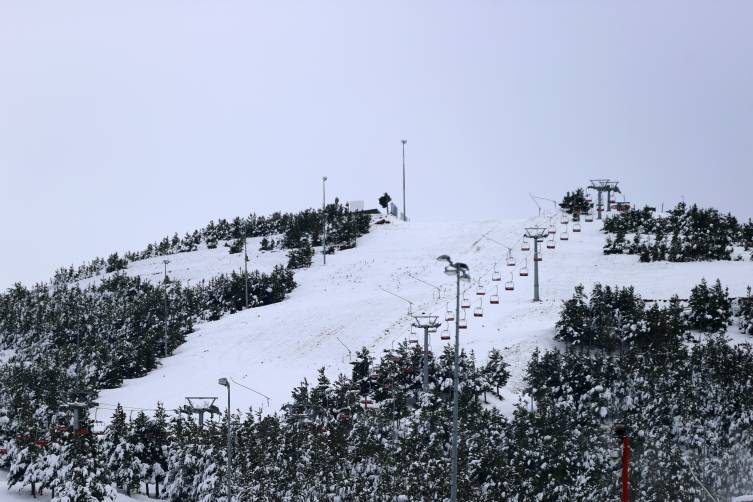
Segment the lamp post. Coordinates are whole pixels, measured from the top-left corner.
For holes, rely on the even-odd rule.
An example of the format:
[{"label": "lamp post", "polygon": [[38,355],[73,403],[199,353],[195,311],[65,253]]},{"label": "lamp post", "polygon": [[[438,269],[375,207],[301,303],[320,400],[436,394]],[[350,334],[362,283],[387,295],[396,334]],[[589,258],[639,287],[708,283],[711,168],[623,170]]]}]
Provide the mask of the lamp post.
[{"label": "lamp post", "polygon": [[[458,466],[458,446],[459,424],[459,393],[458,389],[459,379],[459,322],[455,323],[455,343],[453,387],[453,419],[451,453],[451,502],[457,502]],[[470,281],[469,269],[467,265],[459,262],[454,263],[448,255],[441,255],[436,260],[448,262],[444,270],[446,275],[456,276],[456,319],[460,319],[459,315],[460,309],[460,280]]]},{"label": "lamp post", "polygon": [[244,230],[244,273],[245,295],[245,307],[247,310],[249,306],[248,299],[248,262],[249,260],[247,252],[247,221],[244,221],[243,232]]},{"label": "lamp post", "polygon": [[228,395],[226,416],[227,418],[227,470],[226,474],[227,482],[227,502],[231,502],[232,498],[232,442],[230,396],[230,387],[228,379],[223,377],[218,380],[218,384],[227,388],[227,395]]},{"label": "lamp post", "polygon": [[167,265],[171,262],[167,259],[163,259],[164,269],[164,333],[163,341],[164,345],[164,357],[168,357],[168,306],[167,283]]},{"label": "lamp post", "polygon": [[326,225],[327,224],[326,217],[326,199],[325,184],[327,180],[327,176],[322,176],[322,192],[323,196],[322,203],[323,230],[323,247],[322,251],[323,255],[323,264],[326,265],[326,234],[327,230]]},{"label": "lamp post", "polygon": [[402,179],[403,201],[403,221],[407,221],[406,207],[405,186],[405,146],[407,143],[407,139],[402,139]]}]

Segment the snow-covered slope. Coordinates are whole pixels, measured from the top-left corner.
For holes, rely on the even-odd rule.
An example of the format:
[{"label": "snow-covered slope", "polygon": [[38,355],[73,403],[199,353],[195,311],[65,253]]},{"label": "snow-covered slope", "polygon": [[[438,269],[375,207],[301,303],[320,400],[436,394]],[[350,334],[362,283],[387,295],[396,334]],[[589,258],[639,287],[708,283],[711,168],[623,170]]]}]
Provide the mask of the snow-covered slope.
[{"label": "snow-covered slope", "polygon": [[[512,371],[509,396],[519,389],[527,360],[534,348],[554,346],[553,330],[562,300],[572,296],[574,286],[582,282],[588,288],[595,282],[616,285],[633,285],[644,298],[668,298],[675,293],[685,298],[701,278],[720,279],[733,296],[741,295],[753,280],[753,262],[674,263],[639,263],[636,256],[606,256],[601,253],[604,237],[599,231],[600,223],[583,223],[582,233],[569,232],[569,241],[556,240],[556,250],[544,249],[540,265],[541,303],[533,303],[533,265],[531,252],[522,253],[519,242],[525,226],[546,225],[547,218],[534,218],[520,221],[486,221],[471,223],[393,223],[373,226],[370,234],[359,240],[358,247],[329,257],[324,267],[318,255],[313,266],[296,274],[299,287],[282,303],[248,310],[211,323],[202,323],[174,355],[162,361],[162,367],[142,378],[127,381],[122,387],[101,392],[98,419],[109,420],[109,411],[117,402],[131,409],[152,409],[159,400],[172,409],[184,403],[186,396],[218,396],[217,406],[226,406],[225,389],[216,384],[219,377],[227,377],[270,396],[269,401],[237,385],[232,385],[232,406],[244,410],[250,406],[276,410],[287,400],[291,389],[304,377],[313,378],[318,367],[325,366],[330,376],[350,371],[348,347],[353,353],[364,346],[377,353],[410,336],[409,304],[384,290],[412,301],[412,313],[434,313],[443,321],[447,302],[454,302],[454,285],[435,258],[442,253],[469,265],[474,281],[467,295],[476,306],[481,298],[485,315],[478,319],[468,312],[469,329],[461,331],[462,347],[474,350],[481,361],[492,346],[502,349]],[[230,255],[225,248],[171,256],[171,277],[195,281],[242,266],[242,255]],[[164,268],[160,258],[132,264],[129,272],[160,279]],[[265,269],[284,261],[284,253],[262,253],[251,261]],[[500,242],[512,247],[518,266],[505,267],[506,249]],[[527,255],[530,276],[519,277],[519,269]],[[499,285],[500,305],[490,305],[489,299]],[[502,282],[491,282],[494,263],[502,274]],[[442,345],[439,332],[430,340],[434,352]],[[488,293],[482,297],[475,295],[479,278]],[[515,291],[503,291],[512,271]],[[441,298],[437,290],[421,281],[440,286]],[[250,243],[249,249],[258,249],[258,243]]]}]

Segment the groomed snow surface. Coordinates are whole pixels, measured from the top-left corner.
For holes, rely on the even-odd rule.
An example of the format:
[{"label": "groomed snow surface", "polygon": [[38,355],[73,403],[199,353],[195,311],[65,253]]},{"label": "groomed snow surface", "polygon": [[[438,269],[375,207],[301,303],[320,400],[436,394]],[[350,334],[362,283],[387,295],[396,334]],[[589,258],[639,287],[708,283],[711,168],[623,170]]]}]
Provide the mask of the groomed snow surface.
[{"label": "groomed snow surface", "polygon": [[[126,381],[122,387],[101,392],[97,419],[108,423],[112,409],[119,402],[128,410],[153,409],[159,400],[170,410],[185,403],[185,396],[216,396],[219,409],[226,408],[226,392],[216,381],[224,376],[270,397],[265,398],[231,382],[233,409],[276,411],[289,399],[291,389],[306,377],[313,382],[318,368],[324,366],[330,378],[350,371],[349,358],[364,345],[375,355],[410,336],[409,304],[393,294],[412,302],[412,312],[438,315],[443,322],[447,303],[454,309],[454,283],[435,257],[444,253],[469,265],[473,280],[466,294],[474,306],[483,303],[483,318],[476,318],[468,311],[468,329],[461,331],[461,347],[474,350],[481,363],[492,346],[501,349],[513,372],[502,407],[509,411],[519,397],[525,367],[534,348],[556,346],[552,336],[562,300],[572,297],[574,287],[581,282],[589,289],[594,282],[612,285],[633,285],[645,299],[668,298],[675,294],[686,299],[692,287],[705,278],[710,281],[719,278],[733,296],[742,295],[753,280],[753,262],[639,263],[636,256],[604,256],[601,251],[604,241],[599,222],[582,223],[582,232],[575,233],[569,224],[567,242],[558,238],[563,226],[554,220],[558,232],[555,251],[544,248],[540,271],[541,303],[533,303],[533,251],[522,252],[520,239],[526,226],[547,226],[549,218],[539,217],[526,220],[465,223],[396,222],[372,226],[371,233],[359,239],[357,248],[328,256],[324,266],[318,254],[312,267],[295,273],[299,285],[284,302],[231,315],[213,323],[201,323],[174,355],[162,361],[162,366],[145,377]],[[198,281],[242,266],[242,254],[231,255],[222,247],[172,256],[167,273],[181,281]],[[257,253],[257,240],[249,240],[250,268],[265,270],[286,261],[284,251]],[[128,273],[161,280],[164,266],[160,257],[131,264]],[[506,246],[511,247],[517,266],[505,266]],[[431,340],[432,351],[438,353],[442,344],[439,332]],[[498,285],[501,304],[492,306],[489,302]],[[530,276],[520,278],[519,271],[526,257]],[[502,276],[501,282],[491,282],[494,264]],[[475,294],[479,279],[487,291],[483,297]],[[512,273],[515,291],[503,290]]]}]

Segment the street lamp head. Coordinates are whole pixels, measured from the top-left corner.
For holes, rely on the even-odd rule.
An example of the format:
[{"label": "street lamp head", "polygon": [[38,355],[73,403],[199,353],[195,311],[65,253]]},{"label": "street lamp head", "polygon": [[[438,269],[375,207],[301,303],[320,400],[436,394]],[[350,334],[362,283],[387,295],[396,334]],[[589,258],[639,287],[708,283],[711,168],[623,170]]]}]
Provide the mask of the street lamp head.
[{"label": "street lamp head", "polygon": [[448,255],[444,254],[439,256],[436,258],[438,261],[447,261],[448,263],[452,263],[450,258]]},{"label": "street lamp head", "polygon": [[455,265],[458,269],[464,271],[468,271],[469,269],[469,268],[466,264],[459,262],[455,263]]},{"label": "street lamp head", "polygon": [[229,388],[229,383],[227,379],[223,377],[218,380],[218,384]]},{"label": "street lamp head", "polygon": [[164,259],[163,262],[165,265],[170,263],[170,260],[166,259]]},{"label": "street lamp head", "polygon": [[406,139],[402,139],[401,141],[403,145],[407,144],[407,140]]},{"label": "street lamp head", "polygon": [[328,176],[323,176],[322,179],[323,182],[326,182],[328,178],[326,177]]}]

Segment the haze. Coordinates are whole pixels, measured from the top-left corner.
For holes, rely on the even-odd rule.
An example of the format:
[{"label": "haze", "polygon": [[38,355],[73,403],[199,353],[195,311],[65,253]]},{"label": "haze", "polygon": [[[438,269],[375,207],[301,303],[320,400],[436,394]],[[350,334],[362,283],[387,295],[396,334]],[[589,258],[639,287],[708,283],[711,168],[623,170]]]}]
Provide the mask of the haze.
[{"label": "haze", "polygon": [[527,193],[555,198],[595,177],[619,179],[630,202],[661,205],[684,199],[751,218],[753,142],[753,2],[633,1],[629,2],[569,1],[192,2],[188,1],[42,2],[0,1],[0,210],[2,214],[0,286],[48,279],[56,268],[120,250],[139,249],[161,237],[203,226],[209,219],[321,205],[321,175],[328,175],[328,196],[364,200],[372,208],[385,190],[400,204],[401,138],[407,138],[408,216],[415,220],[475,220],[524,216],[536,211]]}]

